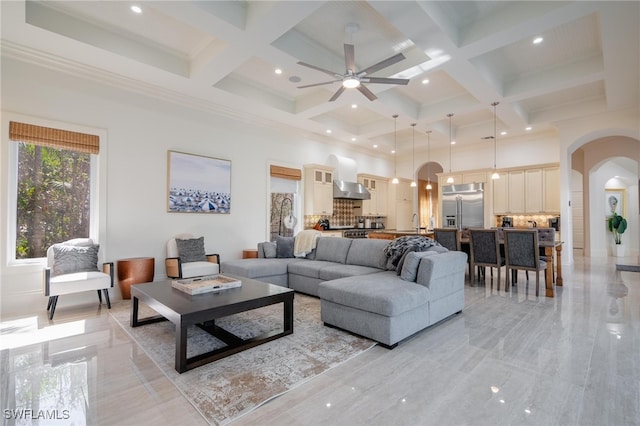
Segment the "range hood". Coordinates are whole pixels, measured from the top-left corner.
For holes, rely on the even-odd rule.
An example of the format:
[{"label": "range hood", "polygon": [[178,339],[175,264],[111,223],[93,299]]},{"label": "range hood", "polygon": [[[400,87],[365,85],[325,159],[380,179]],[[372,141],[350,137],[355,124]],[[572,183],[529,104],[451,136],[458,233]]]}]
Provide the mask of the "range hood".
[{"label": "range hood", "polygon": [[335,199],[367,200],[371,199],[371,195],[364,185],[357,183],[356,162],[352,159],[333,155],[329,155],[328,164],[334,167],[333,197]]},{"label": "range hood", "polygon": [[371,197],[369,191],[362,184],[355,182],[351,182],[340,180],[333,180],[333,199],[369,200]]}]

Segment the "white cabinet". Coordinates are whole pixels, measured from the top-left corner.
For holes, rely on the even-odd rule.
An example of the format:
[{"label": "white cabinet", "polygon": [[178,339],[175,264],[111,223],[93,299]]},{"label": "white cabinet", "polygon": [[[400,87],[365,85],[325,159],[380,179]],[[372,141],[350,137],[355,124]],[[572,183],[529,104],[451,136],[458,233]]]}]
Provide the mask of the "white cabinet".
[{"label": "white cabinet", "polygon": [[366,175],[358,175],[358,182],[366,187],[372,197],[368,200],[364,200],[360,203],[361,209],[360,215],[365,216],[387,216],[387,204],[388,180],[374,176]]},{"label": "white cabinet", "polygon": [[492,180],[493,186],[493,202],[494,214],[508,214],[509,210],[509,196],[508,175],[503,174],[499,179]]},{"label": "white cabinet", "polygon": [[412,222],[413,206],[413,195],[414,189],[410,185],[410,180],[400,179],[398,184],[389,183],[388,188],[389,211],[388,212],[387,226],[389,229],[404,230],[412,230],[416,225]]},{"label": "white cabinet", "polygon": [[526,191],[525,204],[525,212],[535,214],[543,212],[543,194],[542,173],[542,169],[527,169],[525,172],[525,187]]},{"label": "white cabinet", "polygon": [[517,171],[510,171],[507,176],[508,180],[508,195],[509,193],[508,202],[508,213],[513,214],[520,214],[525,213],[525,175],[523,170],[519,170]]},{"label": "white cabinet", "polygon": [[548,213],[553,213],[560,214],[560,178],[559,167],[542,168],[543,180],[543,210]]},{"label": "white cabinet", "polygon": [[305,215],[331,215],[333,211],[333,168],[319,165],[304,166],[305,178],[304,186],[305,190]]}]

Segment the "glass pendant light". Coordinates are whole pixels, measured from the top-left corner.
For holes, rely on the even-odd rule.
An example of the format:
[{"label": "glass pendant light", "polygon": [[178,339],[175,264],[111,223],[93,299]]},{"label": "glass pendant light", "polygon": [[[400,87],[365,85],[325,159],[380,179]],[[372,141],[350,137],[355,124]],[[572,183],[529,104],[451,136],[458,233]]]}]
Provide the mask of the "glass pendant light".
[{"label": "glass pendant light", "polygon": [[399,180],[397,176],[397,160],[396,162],[397,154],[397,119],[398,115],[396,114],[392,116],[394,119],[394,176],[391,182],[393,184],[398,184]]},{"label": "glass pendant light", "polygon": [[[412,151],[412,172],[415,176],[415,129],[416,123],[411,123],[412,129],[412,144],[413,142]],[[416,187],[417,185],[415,179],[411,182],[410,186],[412,187]]]},{"label": "glass pendant light", "polygon": [[451,121],[454,114],[450,113],[446,115],[449,119],[449,172],[450,176],[448,177],[446,182],[449,184],[453,184],[454,183],[454,179],[451,175],[452,152],[452,121]]},{"label": "glass pendant light", "polygon": [[491,177],[491,179],[495,180],[500,178],[500,176],[498,172],[497,171],[496,165],[497,153],[497,131],[496,120],[497,122],[496,113],[496,108],[499,103],[500,102],[494,102],[490,105],[492,105],[494,109],[494,158],[493,173]]},{"label": "glass pendant light", "polygon": [[430,135],[432,131],[428,130],[429,131],[426,131],[428,139],[427,156],[427,182],[426,189],[428,190],[432,190],[432,186],[430,180]]}]

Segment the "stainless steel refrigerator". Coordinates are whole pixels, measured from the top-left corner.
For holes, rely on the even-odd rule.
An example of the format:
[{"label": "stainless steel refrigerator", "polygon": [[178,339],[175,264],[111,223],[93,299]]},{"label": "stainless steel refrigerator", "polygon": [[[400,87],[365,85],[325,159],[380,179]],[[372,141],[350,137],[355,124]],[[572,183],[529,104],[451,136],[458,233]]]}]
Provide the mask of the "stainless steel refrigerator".
[{"label": "stainless steel refrigerator", "polygon": [[442,198],[443,210],[443,227],[455,227],[459,229],[470,227],[475,227],[480,228],[484,227],[484,183],[449,185],[443,186]]}]

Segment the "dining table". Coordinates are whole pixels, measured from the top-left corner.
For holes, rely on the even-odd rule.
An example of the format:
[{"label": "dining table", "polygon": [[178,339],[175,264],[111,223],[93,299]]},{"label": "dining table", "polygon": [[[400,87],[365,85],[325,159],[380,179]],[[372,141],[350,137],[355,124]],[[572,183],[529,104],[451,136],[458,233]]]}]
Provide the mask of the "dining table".
[{"label": "dining table", "polygon": [[[554,285],[561,286],[563,285],[561,256],[563,241],[556,240],[554,241],[547,241],[543,240],[538,242],[538,247],[544,248],[548,266],[545,271],[545,293],[546,297],[555,297]],[[462,237],[460,240],[461,246],[465,245],[469,245],[469,237]],[[500,239],[500,244],[504,246],[504,240]],[[555,266],[555,283],[554,280],[554,264]]]}]

